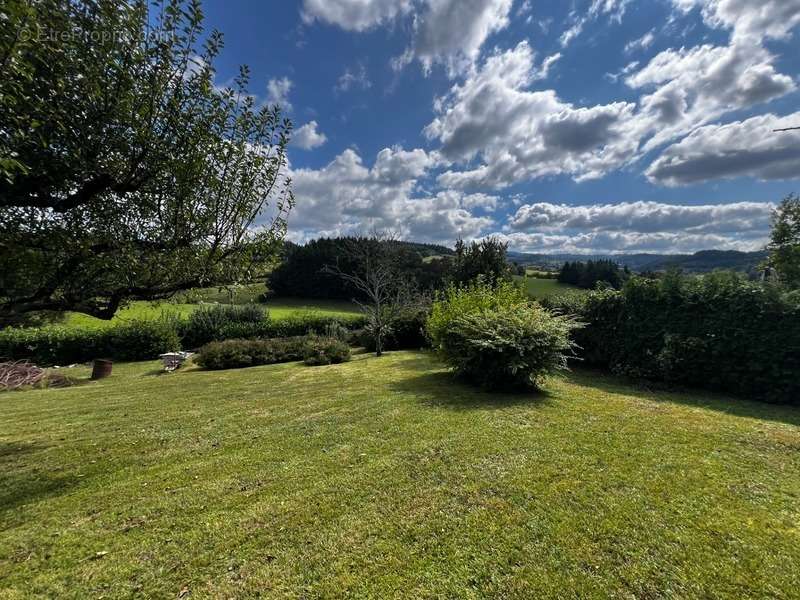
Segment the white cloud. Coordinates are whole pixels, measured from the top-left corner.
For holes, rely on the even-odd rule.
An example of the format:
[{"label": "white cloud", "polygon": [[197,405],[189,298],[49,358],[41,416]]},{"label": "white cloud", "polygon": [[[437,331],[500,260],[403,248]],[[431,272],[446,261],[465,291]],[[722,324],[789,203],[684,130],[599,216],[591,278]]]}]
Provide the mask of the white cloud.
[{"label": "white cloud", "polygon": [[651,46],[655,40],[654,30],[650,30],[641,37],[629,42],[625,45],[624,50],[627,54],[637,50],[645,50]]},{"label": "white cloud", "polygon": [[650,132],[655,132],[644,148],[648,150],[688,132],[699,126],[714,120],[726,113],[764,103],[793,91],[796,85],[791,77],[776,72],[772,64],[774,57],[762,47],[745,43],[727,46],[702,45],[691,49],[672,49],[659,53],[644,67],[628,76],[625,83],[633,89],[653,89],[651,93],[642,96],[639,101],[640,107],[637,121],[630,125],[636,135],[643,136]]},{"label": "white cloud", "polygon": [[619,23],[624,15],[630,0],[593,0],[584,13],[574,9],[570,14],[571,24],[560,36],[559,41],[562,47],[566,47],[581,34],[588,23],[602,15],[608,15],[611,21]]},{"label": "white cloud", "polygon": [[308,24],[318,20],[329,24],[333,24],[350,31],[364,31],[394,19],[399,15],[407,13],[411,8],[412,0],[304,0],[301,14],[304,22]]},{"label": "white cloud", "polygon": [[579,108],[560,100],[553,90],[530,91],[526,89],[534,79],[533,53],[526,41],[510,51],[492,54],[480,68],[461,85],[454,85],[447,97],[436,100],[437,116],[424,130],[426,137],[440,141],[442,156],[451,161],[468,161],[479,155],[483,164],[467,171],[449,171],[438,177],[439,184],[445,187],[467,188],[476,186],[500,188],[525,179],[565,173],[580,179],[595,177],[625,161],[637,147],[621,135],[633,113],[634,104],[622,102],[586,108]]},{"label": "white cloud", "polygon": [[745,202],[715,205],[680,205],[641,201],[637,202],[575,206],[562,204],[540,203],[521,205],[506,226],[507,231],[526,232],[533,230],[551,233],[621,232],[634,233],[667,233],[679,231],[693,235],[706,234],[727,234],[763,236],[769,229],[770,216],[773,205],[767,203]]},{"label": "white cloud", "polygon": [[399,69],[418,59],[426,72],[436,63],[445,66],[451,76],[461,74],[474,63],[488,37],[508,26],[513,0],[305,0],[302,11],[303,21],[309,24],[318,21],[334,24],[351,31],[364,31],[413,14],[413,37],[410,45],[403,54],[392,61],[394,68]]},{"label": "white cloud", "polygon": [[768,236],[771,212],[775,205],[769,203],[747,202],[713,205],[680,205],[652,202],[637,202],[575,206],[543,202],[521,205],[498,235],[515,250],[542,253],[582,253],[586,254],[628,252],[692,252],[711,248],[720,249],[755,250],[763,248]]},{"label": "white cloud", "polygon": [[418,15],[415,24],[416,32],[412,47],[414,56],[422,63],[424,69],[428,71],[434,63],[444,64],[452,75],[463,72],[477,60],[482,46],[490,35],[508,26],[512,0],[427,0],[427,8]]},{"label": "white cloud", "polygon": [[345,92],[353,88],[359,88],[363,90],[369,89],[372,85],[367,75],[365,65],[361,62],[356,68],[352,69],[348,67],[339,78],[334,88],[334,92]]},{"label": "white cloud", "polygon": [[291,144],[305,150],[311,150],[324,144],[328,140],[324,133],[317,131],[318,123],[312,120],[293,132],[291,140]]},{"label": "white cloud", "polygon": [[691,253],[707,249],[755,251],[763,248],[767,238],[742,239],[737,237],[713,234],[690,234],[678,232],[641,233],[635,232],[605,232],[601,231],[570,235],[538,233],[502,233],[495,236],[508,243],[510,248],[517,251],[548,254],[563,253],[592,255],[597,254],[636,253]]},{"label": "white cloud", "polygon": [[800,0],[673,0],[673,4],[685,12],[700,6],[705,21],[710,27],[732,29],[734,41],[746,39],[760,41],[766,38],[779,39],[786,39],[794,27],[800,24]]},{"label": "white cloud", "polygon": [[767,114],[723,125],[709,125],[696,130],[679,142],[668,147],[656,161],[647,169],[646,174],[651,181],[668,185],[678,185],[696,183],[722,178],[749,176],[764,180],[800,178],[800,131],[774,132],[774,130],[800,125],[800,112],[784,117]]},{"label": "white cloud", "polygon": [[451,242],[459,237],[469,238],[476,237],[493,224],[493,219],[486,216],[476,216],[470,211],[480,204],[484,207],[492,202],[486,197],[468,196],[453,190],[431,194],[420,192],[416,183],[437,163],[437,157],[419,149],[406,151],[400,148],[385,148],[379,152],[372,168],[365,166],[360,156],[354,150],[346,150],[322,169],[295,169],[291,173],[297,204],[290,217],[290,238],[302,240],[321,235],[336,235],[367,232],[373,229],[396,231],[404,238],[424,241]]},{"label": "white cloud", "polygon": [[292,105],[288,98],[290,90],[293,86],[293,82],[287,77],[275,78],[269,80],[267,86],[267,97],[266,102],[270,105],[279,104],[284,111],[292,111]]}]

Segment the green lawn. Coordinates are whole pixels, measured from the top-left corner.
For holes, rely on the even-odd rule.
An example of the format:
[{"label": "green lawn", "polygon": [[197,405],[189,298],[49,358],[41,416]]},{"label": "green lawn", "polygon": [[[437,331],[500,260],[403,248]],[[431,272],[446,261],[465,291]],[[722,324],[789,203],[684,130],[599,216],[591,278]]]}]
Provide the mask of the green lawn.
[{"label": "green lawn", "polygon": [[544,299],[556,295],[574,293],[585,293],[585,290],[566,284],[561,283],[554,279],[547,279],[532,277],[526,277],[516,276],[515,279],[523,282],[530,296],[537,299]]},{"label": "green lawn", "polygon": [[313,598],[346,596],[364,598],[800,598],[800,412],[796,409],[696,394],[643,391],[606,376],[584,371],[550,381],[544,394],[492,395],[458,384],[425,353],[400,352],[377,359],[363,355],[344,365],[314,368],[293,364],[223,372],[186,371],[159,376],[156,363],[117,364],[112,378],[70,389],[17,392],[0,395],[0,598],[175,598]]},{"label": "green lawn", "polygon": [[[165,313],[186,317],[203,305],[199,304],[160,302],[134,302],[122,309],[109,321],[103,320],[81,313],[66,313],[62,319],[55,322],[70,327],[93,328],[105,327],[116,324],[122,321],[140,319],[155,319]],[[301,312],[313,312],[321,314],[336,316],[346,316],[355,314],[359,311],[353,303],[343,301],[289,298],[275,298],[263,303],[273,318],[283,318]]]}]

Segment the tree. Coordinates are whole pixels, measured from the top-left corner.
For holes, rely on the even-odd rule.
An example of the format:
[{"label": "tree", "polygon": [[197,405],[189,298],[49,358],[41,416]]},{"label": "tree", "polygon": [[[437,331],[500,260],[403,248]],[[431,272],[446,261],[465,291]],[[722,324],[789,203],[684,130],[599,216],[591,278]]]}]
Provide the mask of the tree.
[{"label": "tree", "polygon": [[800,288],[800,197],[792,193],[783,200],[779,206],[773,211],[772,222],[771,240],[768,246],[770,253],[769,264],[776,270],[782,281],[792,288]]},{"label": "tree", "polygon": [[286,176],[286,150],[292,126],[277,106],[261,106],[247,90],[250,71],[244,66],[230,89],[215,87],[213,63],[222,46],[222,36],[215,30],[200,47],[203,17],[199,0],[164,0],[156,14],[150,14],[147,0],[80,0],[6,0],[0,32],[0,314],[10,315],[45,309],[81,311],[109,319],[123,302],[134,299],[158,299],[191,287],[234,284],[255,278],[274,256],[286,231],[286,217],[293,203],[290,180]]},{"label": "tree", "polygon": [[352,287],[355,296],[354,300],[360,307],[367,320],[367,330],[374,339],[376,356],[382,356],[385,338],[392,332],[395,322],[416,303],[420,296],[412,279],[403,270],[397,251],[400,246],[392,239],[384,234],[376,234],[368,238],[345,238],[347,246],[344,256],[348,269],[344,270],[337,264],[326,265],[323,269],[324,273],[336,275]]},{"label": "tree", "polygon": [[453,280],[458,283],[465,283],[475,280],[479,275],[483,276],[484,280],[494,285],[500,281],[509,279],[511,275],[511,268],[507,256],[507,245],[495,238],[491,237],[469,244],[465,244],[462,239],[457,241],[455,247],[455,256],[453,260]]}]

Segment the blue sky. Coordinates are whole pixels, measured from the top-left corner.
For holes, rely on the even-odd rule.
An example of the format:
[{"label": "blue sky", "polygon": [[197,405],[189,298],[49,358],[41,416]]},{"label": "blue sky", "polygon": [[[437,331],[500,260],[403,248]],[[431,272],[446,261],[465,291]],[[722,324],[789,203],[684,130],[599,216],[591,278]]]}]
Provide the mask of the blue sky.
[{"label": "blue sky", "polygon": [[501,236],[515,250],[535,252],[685,252],[708,248],[755,250],[767,241],[770,207],[790,192],[800,191],[800,132],[776,134],[773,129],[800,124],[800,54],[797,49],[800,20],[800,0],[576,0],[568,2],[533,0],[206,0],[207,26],[225,33],[225,48],[217,64],[217,80],[224,84],[244,62],[253,70],[251,91],[264,101],[284,104],[297,129],[289,157],[297,204],[290,219],[290,237],[297,241],[325,235],[391,230],[410,240],[450,243],[459,237]]}]

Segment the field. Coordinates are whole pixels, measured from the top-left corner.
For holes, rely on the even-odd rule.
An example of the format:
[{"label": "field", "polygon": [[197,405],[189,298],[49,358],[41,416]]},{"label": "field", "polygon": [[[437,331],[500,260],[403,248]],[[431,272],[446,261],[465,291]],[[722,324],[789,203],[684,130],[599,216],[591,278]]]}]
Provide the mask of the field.
[{"label": "field", "polygon": [[[53,324],[79,328],[99,328],[111,326],[125,321],[141,319],[155,319],[165,314],[186,317],[204,304],[198,303],[190,303],[180,302],[181,298],[171,302],[148,302],[144,301],[134,302],[123,308],[110,320],[103,320],[81,313],[70,312],[50,321]],[[294,298],[275,298],[259,303],[268,309],[272,318],[281,319],[295,314],[307,312],[335,316],[348,316],[358,313],[358,308],[352,303],[344,301]],[[231,303],[226,296],[221,295],[213,300],[202,300],[202,302],[210,302]],[[240,300],[234,299],[234,303],[245,303]]]},{"label": "field", "polygon": [[532,277],[525,277],[517,276],[515,279],[523,282],[529,294],[532,298],[541,299],[561,294],[576,293],[584,293],[584,290],[570,285],[561,283],[554,279],[548,279]]},{"label": "field", "polygon": [[532,598],[562,597],[711,598],[800,598],[800,415],[795,409],[705,395],[648,391],[590,371],[551,380],[542,394],[492,395],[458,384],[426,353],[396,352],[379,359],[362,354],[346,365],[312,368],[291,364],[223,372],[184,371],[160,376],[155,362],[116,365],[112,378],[67,389],[6,393],[0,399],[0,598],[246,597],[287,598],[343,597]]}]

